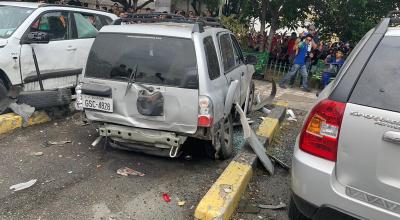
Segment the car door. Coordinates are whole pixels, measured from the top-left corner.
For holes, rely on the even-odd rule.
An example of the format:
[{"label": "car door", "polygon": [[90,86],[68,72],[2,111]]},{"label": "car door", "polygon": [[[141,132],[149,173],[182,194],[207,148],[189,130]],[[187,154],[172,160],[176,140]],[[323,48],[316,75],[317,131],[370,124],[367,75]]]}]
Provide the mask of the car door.
[{"label": "car door", "polygon": [[219,39],[220,51],[222,59],[222,63],[225,76],[229,82],[237,80],[239,82],[239,86],[237,88],[237,94],[241,105],[242,103],[242,85],[241,78],[242,80],[242,75],[244,75],[245,69],[244,71],[245,66],[241,65],[239,57],[236,52],[234,48],[230,33],[220,33],[218,36]]},{"label": "car door", "polygon": [[339,182],[346,186],[346,194],[351,197],[377,207],[400,214],[400,143],[400,89],[399,85],[400,77],[400,64],[398,60],[398,52],[400,48],[400,36],[385,36],[366,65],[347,103],[340,132],[338,149],[336,174]]},{"label": "car door", "polygon": [[77,75],[81,73],[83,67],[77,64],[78,58],[76,55],[78,46],[76,41],[72,39],[73,29],[72,20],[69,11],[61,11],[51,11],[41,14],[31,25],[24,37],[26,37],[29,32],[39,31],[48,33],[50,40],[48,44],[22,44],[20,56],[21,64],[21,72],[22,80],[25,85],[25,90],[28,91],[39,90],[40,88],[31,49],[33,48],[35,51],[43,83],[44,89],[51,89],[63,87],[71,87],[77,84]]},{"label": "car door", "polygon": [[87,60],[90,50],[95,38],[98,33],[96,26],[101,24],[98,24],[99,20],[96,20],[96,17],[93,13],[92,15],[88,14],[83,14],[80,12],[72,12],[73,19],[73,23],[75,30],[73,36],[76,45],[76,52],[75,52],[77,60],[76,61],[76,66],[82,68],[86,65]]},{"label": "car door", "polygon": [[235,62],[237,66],[237,67],[240,71],[241,75],[241,81],[240,79],[241,87],[241,104],[245,101],[247,93],[247,90],[250,84],[250,82],[252,78],[253,72],[252,72],[248,69],[246,64],[244,62],[244,57],[239,43],[236,38],[232,33],[231,35],[231,39],[234,47],[235,57]]}]

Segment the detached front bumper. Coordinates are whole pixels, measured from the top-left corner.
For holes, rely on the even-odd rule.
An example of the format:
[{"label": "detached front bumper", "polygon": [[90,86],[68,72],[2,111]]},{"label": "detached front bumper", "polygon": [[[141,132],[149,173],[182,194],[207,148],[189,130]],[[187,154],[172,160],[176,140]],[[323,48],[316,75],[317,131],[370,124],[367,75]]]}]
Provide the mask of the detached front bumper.
[{"label": "detached front bumper", "polygon": [[121,141],[127,143],[149,145],[159,148],[165,149],[178,148],[185,142],[187,137],[183,136],[176,135],[175,133],[162,131],[153,130],[136,128],[111,124],[104,124],[99,127],[99,132],[100,136],[107,137],[117,141]]}]

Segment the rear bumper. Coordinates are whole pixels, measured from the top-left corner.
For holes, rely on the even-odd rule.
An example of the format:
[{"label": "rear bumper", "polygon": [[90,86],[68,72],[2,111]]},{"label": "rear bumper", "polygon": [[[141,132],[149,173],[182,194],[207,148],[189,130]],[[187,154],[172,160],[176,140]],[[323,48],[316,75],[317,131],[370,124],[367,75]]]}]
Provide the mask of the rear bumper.
[{"label": "rear bumper", "polygon": [[[394,213],[377,207],[348,196],[346,193],[346,187],[337,181],[335,173],[335,163],[327,160],[322,159],[304,152],[300,150],[297,141],[295,146],[291,172],[292,180],[292,192],[297,198],[298,207],[305,215],[314,219],[329,219],[325,216],[321,217],[319,213],[329,213],[333,210],[337,210],[334,213],[340,212],[357,219],[379,219],[392,220],[399,219],[398,215]],[[303,206],[309,208],[300,208]],[[343,218],[335,218],[339,219]]]},{"label": "rear bumper", "polygon": [[99,127],[100,136],[108,137],[115,140],[121,140],[125,142],[132,143],[137,143],[145,145],[149,145],[160,148],[169,149],[173,147],[179,147],[186,141],[186,137],[177,135],[173,132],[169,132],[153,130],[136,128],[125,126],[110,124],[104,124]]},{"label": "rear bumper", "polygon": [[309,218],[316,220],[338,220],[336,219],[345,220],[358,220],[358,218],[356,218],[345,213],[330,207],[325,206],[321,207],[318,207],[310,203],[296,195],[296,194],[292,193],[292,198],[297,208],[298,209],[299,209],[302,214]]}]

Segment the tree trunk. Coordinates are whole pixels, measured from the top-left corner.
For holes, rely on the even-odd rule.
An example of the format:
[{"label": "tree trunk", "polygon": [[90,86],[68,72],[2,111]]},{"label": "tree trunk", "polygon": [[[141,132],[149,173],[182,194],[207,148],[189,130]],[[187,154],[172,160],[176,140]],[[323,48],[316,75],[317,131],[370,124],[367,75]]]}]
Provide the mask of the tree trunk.
[{"label": "tree trunk", "polygon": [[141,5],[137,7],[137,9],[141,9],[145,7],[147,5],[154,2],[154,0],[148,0]]},{"label": "tree trunk", "polygon": [[271,19],[271,24],[270,31],[268,36],[267,47],[267,51],[271,51],[272,44],[272,40],[274,36],[276,31],[278,28],[277,26],[278,22],[278,18],[277,16],[273,16]]},{"label": "tree trunk", "polygon": [[265,44],[265,30],[266,24],[267,6],[267,0],[262,0],[262,5],[260,19],[260,33],[262,37],[261,38],[260,52],[264,52]]}]

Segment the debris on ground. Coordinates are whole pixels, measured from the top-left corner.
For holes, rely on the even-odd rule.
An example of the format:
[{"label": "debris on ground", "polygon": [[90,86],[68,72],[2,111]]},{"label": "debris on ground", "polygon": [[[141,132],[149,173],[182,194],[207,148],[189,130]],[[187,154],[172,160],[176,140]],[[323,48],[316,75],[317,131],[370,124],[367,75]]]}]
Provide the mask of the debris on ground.
[{"label": "debris on ground", "polygon": [[32,186],[36,183],[37,179],[33,179],[27,182],[16,184],[12,186],[9,187],[11,188],[9,189],[14,190],[14,192],[22,190],[28,188]]},{"label": "debris on ground", "polygon": [[266,108],[267,107],[263,107],[262,106],[261,111],[266,114],[270,114],[271,112],[272,111]]},{"label": "debris on ground", "polygon": [[268,205],[258,204],[257,207],[264,209],[269,209],[274,210],[286,208],[288,206],[285,203],[281,202],[279,203],[281,204],[275,205]]},{"label": "debris on ground", "polygon": [[20,115],[23,119],[23,124],[24,126],[28,123],[29,119],[33,114],[35,110],[35,108],[29,105],[25,104],[18,104],[14,102],[8,106],[15,114]]},{"label": "debris on ground", "polygon": [[42,156],[43,154],[43,152],[34,152],[30,155],[35,156]]},{"label": "debris on ground", "polygon": [[68,140],[66,141],[47,141],[47,144],[52,145],[63,145],[68,143],[72,143],[73,142]]},{"label": "debris on ground", "polygon": [[178,201],[178,205],[180,206],[184,206],[186,202],[184,201]]},{"label": "debris on ground", "polygon": [[286,170],[289,170],[290,168],[290,166],[286,164],[282,161],[276,157],[267,152],[267,155],[271,158],[279,165]]},{"label": "debris on ground", "polygon": [[246,199],[242,199],[239,203],[237,211],[239,213],[243,213],[258,214],[260,212],[260,208],[255,205],[256,204],[252,204]]},{"label": "debris on ground", "polygon": [[141,177],[145,176],[145,174],[140,172],[127,167],[123,167],[125,168],[121,168],[117,170],[117,174],[124,176],[132,175],[137,176],[141,176]]},{"label": "debris on ground", "polygon": [[74,172],[72,171],[68,171],[68,174],[72,174]]},{"label": "debris on ground", "polygon": [[101,136],[100,136],[97,138],[96,139],[91,145],[94,147],[104,138]]},{"label": "debris on ground", "polygon": [[288,119],[286,120],[293,121],[297,121],[297,119],[294,112],[292,111],[294,110],[288,109],[286,113],[289,115]]},{"label": "debris on ground", "polygon": [[251,147],[258,157],[263,165],[269,173],[269,174],[273,175],[274,173],[274,167],[271,161],[267,155],[265,149],[253,130],[252,130],[247,122],[246,116],[245,116],[243,111],[239,104],[236,103],[236,109],[237,111],[240,115],[240,120],[242,124],[243,129],[244,137],[248,142]]},{"label": "debris on ground", "polygon": [[169,203],[171,201],[170,197],[167,193],[163,193],[163,197],[164,201]]},{"label": "debris on ground", "polygon": [[46,180],[46,181],[42,183],[42,185],[46,183],[49,183],[55,181],[55,179],[53,177],[52,179]]}]

